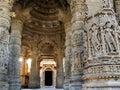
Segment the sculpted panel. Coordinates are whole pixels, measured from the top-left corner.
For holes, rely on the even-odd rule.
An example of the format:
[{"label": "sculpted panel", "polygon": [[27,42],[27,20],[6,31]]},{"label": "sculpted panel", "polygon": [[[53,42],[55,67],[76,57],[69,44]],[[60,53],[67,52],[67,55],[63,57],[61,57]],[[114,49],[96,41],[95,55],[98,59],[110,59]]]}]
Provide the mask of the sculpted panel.
[{"label": "sculpted panel", "polygon": [[119,52],[119,46],[120,48],[119,44],[120,45],[118,38],[119,40],[119,28],[116,28],[118,27],[112,24],[112,23],[108,21],[108,22],[105,23],[102,27],[98,25],[94,24],[92,24],[91,28],[89,30],[88,35],[89,51],[89,57],[93,56],[93,57],[102,55],[102,54],[117,53]]}]

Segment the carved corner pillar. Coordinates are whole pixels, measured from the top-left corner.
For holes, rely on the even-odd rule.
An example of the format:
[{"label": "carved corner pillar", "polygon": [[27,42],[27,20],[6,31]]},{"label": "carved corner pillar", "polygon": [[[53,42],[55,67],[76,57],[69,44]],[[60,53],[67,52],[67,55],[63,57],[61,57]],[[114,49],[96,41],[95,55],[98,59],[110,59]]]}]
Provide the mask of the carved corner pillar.
[{"label": "carved corner pillar", "polygon": [[23,22],[20,20],[16,19],[12,19],[11,32],[10,38],[9,49],[9,70],[8,68],[9,73],[8,71],[9,77],[9,90],[19,90],[21,89],[20,76],[20,63],[19,61],[21,53],[21,34],[23,26]]},{"label": "carved corner pillar", "polygon": [[8,58],[9,54],[8,52],[9,52],[8,48],[9,40],[9,32],[11,19],[10,15],[10,11],[12,7],[13,1],[11,0],[0,0],[0,89],[3,90],[7,90],[9,89],[8,80],[8,62],[9,62]]},{"label": "carved corner pillar", "polygon": [[72,67],[71,65],[71,71],[70,90],[81,90],[82,88],[82,83],[83,83],[81,78],[83,73],[82,70],[83,53],[84,47],[84,27],[85,13],[86,9],[85,11],[85,1],[83,0],[71,0],[71,7],[72,19],[71,23],[72,21],[72,28],[71,43],[71,57],[72,55],[71,60]]},{"label": "carved corner pillar", "polygon": [[112,7],[113,3],[112,2],[111,4],[112,0],[104,0],[103,5],[103,6],[99,12],[100,13],[97,13],[90,18],[88,17],[86,25],[87,27],[87,36],[88,44],[87,42],[88,48],[89,56],[84,64],[84,73],[83,80],[84,80],[83,89],[81,90],[119,90],[120,86],[120,68],[119,70],[120,64],[120,42],[119,37],[120,29],[118,24],[116,18],[114,11]]},{"label": "carved corner pillar", "polygon": [[64,84],[64,90],[69,90],[70,79],[71,73],[71,24],[72,23],[69,22],[65,23],[66,39],[65,46],[66,46],[65,53],[65,70],[64,77],[65,75]]}]

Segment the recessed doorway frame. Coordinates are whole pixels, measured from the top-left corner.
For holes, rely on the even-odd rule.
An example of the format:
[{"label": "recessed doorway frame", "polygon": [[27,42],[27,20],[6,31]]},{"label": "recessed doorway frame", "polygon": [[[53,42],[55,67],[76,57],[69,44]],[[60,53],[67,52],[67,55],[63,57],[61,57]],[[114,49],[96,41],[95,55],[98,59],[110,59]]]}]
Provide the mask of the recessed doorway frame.
[{"label": "recessed doorway frame", "polygon": [[47,87],[49,87],[45,85],[45,71],[49,71],[48,70],[53,72],[52,77],[52,86],[48,86],[51,87],[55,88],[56,86],[56,69],[54,65],[48,64],[50,65],[46,64],[48,65],[43,65],[41,69],[40,70],[40,87],[42,88]]}]

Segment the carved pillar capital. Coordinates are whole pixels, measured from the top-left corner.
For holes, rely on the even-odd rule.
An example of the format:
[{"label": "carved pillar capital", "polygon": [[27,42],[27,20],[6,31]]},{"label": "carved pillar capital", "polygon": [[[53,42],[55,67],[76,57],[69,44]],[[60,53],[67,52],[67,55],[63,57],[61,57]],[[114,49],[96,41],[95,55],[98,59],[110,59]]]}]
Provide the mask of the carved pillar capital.
[{"label": "carved pillar capital", "polygon": [[85,15],[86,12],[85,12],[87,8],[86,7],[85,0],[71,0],[70,6],[72,15],[73,17],[72,16],[72,21],[71,22],[75,23],[75,28],[78,24],[81,28],[83,26],[84,22],[83,22],[86,16]]},{"label": "carved pillar capital", "polygon": [[16,0],[0,0],[0,7],[2,7],[9,8],[11,11],[14,1]]},{"label": "carved pillar capital", "polygon": [[14,1],[12,0],[0,0],[0,21],[3,23],[0,23],[0,27],[3,27],[9,29],[10,27],[11,16],[10,18],[11,11],[13,4]]},{"label": "carved pillar capital", "polygon": [[18,31],[22,32],[23,24],[22,20],[15,18],[13,18],[11,24],[12,22],[11,30],[20,30]]},{"label": "carved pillar capital", "polygon": [[[11,37],[10,44],[17,44],[21,45],[21,40],[22,34],[21,36],[23,27],[23,22],[21,20],[17,19],[12,19],[11,26]],[[16,36],[16,40],[15,38]]]}]

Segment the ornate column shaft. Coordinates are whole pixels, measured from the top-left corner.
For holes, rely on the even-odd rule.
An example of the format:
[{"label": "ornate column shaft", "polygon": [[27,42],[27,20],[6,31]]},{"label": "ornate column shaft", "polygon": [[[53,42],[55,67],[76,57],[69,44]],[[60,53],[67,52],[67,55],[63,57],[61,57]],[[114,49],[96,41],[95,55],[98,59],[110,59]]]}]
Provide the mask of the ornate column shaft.
[{"label": "ornate column shaft", "polygon": [[31,88],[39,88],[40,86],[40,82],[39,84],[40,80],[38,78],[38,74],[37,70],[38,72],[37,67],[37,58],[39,54],[38,48],[37,45],[38,40],[39,36],[38,35],[34,35],[33,37],[32,50],[32,55],[33,53],[32,60],[30,73],[30,77],[29,86]]},{"label": "ornate column shaft", "polygon": [[69,90],[70,79],[71,73],[71,24],[72,23],[69,22],[65,23],[66,39],[65,46],[66,46],[65,53],[65,74],[64,77],[65,75],[64,86],[64,90]]},{"label": "ornate column shaft", "polygon": [[[36,88],[40,87],[40,84],[38,84],[37,79],[37,71],[36,64],[37,66],[36,60],[37,54],[34,54],[32,60],[31,66],[30,75],[29,87],[32,88]],[[39,80],[38,79],[38,81],[39,81]]]},{"label": "ornate column shaft", "polygon": [[3,90],[8,90],[9,87],[8,82],[8,57],[9,55],[8,51],[9,37],[9,32],[11,19],[10,16],[10,11],[12,7],[13,1],[14,0],[0,0],[0,89]]},{"label": "ornate column shaft", "polygon": [[9,61],[10,59],[9,64],[9,90],[19,90],[21,89],[20,76],[20,63],[19,61],[21,53],[21,34],[23,26],[23,25],[22,21],[21,21],[17,19],[12,19],[11,33],[10,37],[9,52]]},{"label": "ornate column shaft", "polygon": [[88,43],[87,42],[89,54],[85,63],[84,64],[84,74],[83,79],[85,83],[83,85],[83,89],[81,90],[119,90],[120,86],[120,69],[119,71],[120,63],[120,43],[119,36],[120,30],[120,26],[118,26],[118,25],[115,14],[113,8],[113,0],[101,0],[102,4],[103,3],[101,7],[101,11],[98,12],[90,18],[88,17],[87,21],[86,26],[88,26],[86,30]]},{"label": "ornate column shaft", "polygon": [[70,90],[81,90],[82,88],[82,82],[81,78],[82,74],[82,64],[83,58],[84,42],[84,27],[85,11],[85,4],[84,0],[71,0],[71,7],[72,19],[71,23],[72,21],[72,29],[71,44],[72,51],[71,54],[72,54],[71,57],[72,55],[71,62],[72,63],[71,70],[71,85]]}]

